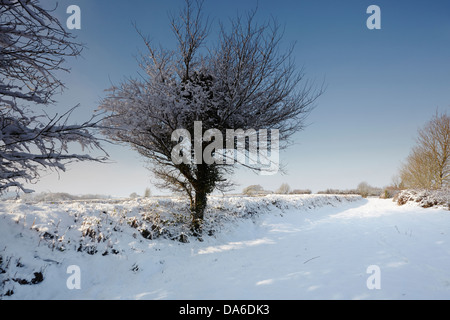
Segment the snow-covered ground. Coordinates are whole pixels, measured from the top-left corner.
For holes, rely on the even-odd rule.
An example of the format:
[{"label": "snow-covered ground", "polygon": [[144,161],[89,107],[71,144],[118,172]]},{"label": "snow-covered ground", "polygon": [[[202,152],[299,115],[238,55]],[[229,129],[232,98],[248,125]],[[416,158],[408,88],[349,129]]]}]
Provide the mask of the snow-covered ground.
[{"label": "snow-covered ground", "polygon": [[391,200],[348,196],[312,195],[272,196],[245,198],[239,197],[211,198],[202,241],[192,238],[186,226],[187,208],[183,201],[167,199],[152,199],[48,202],[27,203],[19,201],[0,201],[0,299],[450,299],[450,211],[433,208],[424,209],[412,204],[400,206]]}]

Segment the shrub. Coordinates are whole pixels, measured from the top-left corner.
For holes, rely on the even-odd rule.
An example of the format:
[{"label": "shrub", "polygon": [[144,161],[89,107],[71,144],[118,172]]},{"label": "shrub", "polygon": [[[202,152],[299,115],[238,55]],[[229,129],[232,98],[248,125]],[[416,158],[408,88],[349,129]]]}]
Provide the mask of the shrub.
[{"label": "shrub", "polygon": [[398,188],[393,186],[387,186],[389,187],[385,187],[380,195],[380,198],[384,199],[388,199],[393,198],[402,190]]},{"label": "shrub", "polygon": [[247,195],[255,195],[263,193],[264,191],[263,187],[260,185],[251,185],[243,189],[242,194]]},{"label": "shrub", "polygon": [[357,194],[358,194],[365,198],[369,196],[375,196],[379,197],[382,192],[382,190],[381,188],[373,187],[366,182],[362,182],[359,184],[358,185],[356,190]]},{"label": "shrub", "polygon": [[403,205],[409,202],[417,203],[420,207],[427,208],[437,206],[450,210],[450,188],[444,188],[438,190],[416,189],[410,189],[401,191],[394,197],[393,201],[397,202],[399,205]]},{"label": "shrub", "polygon": [[310,194],[313,192],[309,189],[295,189],[290,192],[292,194]]}]

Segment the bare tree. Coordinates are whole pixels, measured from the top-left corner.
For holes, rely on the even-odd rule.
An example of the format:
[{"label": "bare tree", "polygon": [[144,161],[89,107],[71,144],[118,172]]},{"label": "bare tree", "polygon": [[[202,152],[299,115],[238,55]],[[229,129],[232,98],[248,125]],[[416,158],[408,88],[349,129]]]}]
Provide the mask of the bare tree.
[{"label": "bare tree", "polygon": [[291,190],[290,186],[286,183],[282,183],[279,188],[275,191],[275,193],[280,194],[289,194]]},{"label": "bare tree", "polygon": [[368,183],[364,181],[360,183],[359,183],[355,191],[358,194],[365,198],[369,196],[380,196],[383,190],[380,188],[374,187],[368,184]]},{"label": "bare tree", "polygon": [[440,114],[436,112],[433,118],[422,128],[418,132],[417,144],[412,150],[400,171],[400,177],[403,185],[408,188],[414,188],[437,189],[450,186],[450,117],[446,114]]},{"label": "bare tree", "polygon": [[369,194],[371,186],[366,182],[362,182],[360,183],[359,183],[356,189],[356,190],[362,197],[366,198]]},{"label": "bare tree", "polygon": [[242,194],[247,195],[251,195],[249,196],[255,195],[262,194],[264,191],[263,187],[260,185],[252,185],[245,187],[242,192]]},{"label": "bare tree", "polygon": [[84,148],[101,149],[99,141],[93,134],[98,125],[94,118],[80,124],[69,124],[68,120],[74,108],[60,115],[49,116],[46,112],[39,113],[28,106],[28,104],[45,106],[54,102],[53,95],[64,90],[64,84],[54,75],[58,71],[70,71],[62,66],[65,58],[79,55],[83,46],[74,41],[72,36],[66,32],[57,19],[51,15],[50,11],[45,9],[35,0],[0,0],[0,193],[11,187],[15,187],[25,192],[32,192],[24,187],[23,182],[35,182],[39,177],[39,170],[43,168],[65,170],[65,164],[72,161],[83,161],[87,160],[102,161],[105,157],[95,158],[88,155],[73,154],[69,152],[69,144],[74,142],[79,144]]},{"label": "bare tree", "polygon": [[[221,24],[217,43],[200,52],[205,46],[210,22],[202,15],[202,1],[187,1],[180,15],[171,19],[171,27],[178,43],[178,49],[171,51],[156,47],[139,31],[149,52],[142,57],[143,79],[131,79],[111,88],[109,94],[102,102],[100,107],[111,115],[104,120],[108,129],[103,132],[113,140],[131,145],[136,150],[150,161],[150,168],[160,182],[157,186],[185,194],[190,198],[193,230],[200,231],[208,195],[215,190],[225,190],[232,185],[228,178],[237,163],[257,172],[261,170],[261,166],[255,165],[246,159],[240,159],[237,152],[233,155],[223,154],[216,143],[231,130],[242,130],[248,134],[243,143],[248,148],[252,137],[252,130],[279,130],[280,149],[288,146],[291,135],[304,128],[304,121],[321,92],[306,81],[302,70],[297,70],[291,56],[292,48],[283,54],[280,47],[282,35],[279,25],[273,20],[263,24],[256,23],[254,11],[243,17],[239,16],[232,21],[230,29]],[[197,156],[206,152],[215,157],[232,157],[235,162],[221,161],[173,161],[174,148],[182,142],[195,147],[180,153],[190,158],[193,153]],[[174,131],[180,129],[187,131],[189,137],[177,137],[176,141],[172,140]],[[238,150],[239,141],[233,138],[227,149]],[[214,132],[212,137],[204,138],[208,132]],[[201,129],[195,126],[201,121]],[[195,136],[200,133],[200,140]]]}]

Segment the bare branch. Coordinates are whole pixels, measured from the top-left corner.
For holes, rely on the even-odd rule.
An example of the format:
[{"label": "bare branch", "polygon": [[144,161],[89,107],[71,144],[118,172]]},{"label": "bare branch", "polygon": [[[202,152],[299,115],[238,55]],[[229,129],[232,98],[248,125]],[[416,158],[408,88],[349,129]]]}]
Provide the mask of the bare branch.
[{"label": "bare branch", "polygon": [[[57,90],[63,90],[64,86],[55,75],[57,71],[69,71],[63,66],[64,58],[80,55],[82,46],[74,42],[72,36],[68,34],[56,18],[51,15],[49,11],[42,8],[36,0],[0,0],[0,153],[0,193],[13,186],[27,193],[32,191],[24,187],[23,182],[34,183],[39,179],[41,169],[59,170],[64,171],[68,163],[75,161],[106,161],[107,154],[100,144],[100,140],[94,135],[100,128],[98,115],[81,124],[69,124],[69,118],[75,108],[70,109],[61,115],[57,114],[51,117],[46,114],[39,114],[26,107],[19,104],[19,102],[29,102],[39,105],[46,105],[52,102],[52,97]],[[86,154],[69,153],[69,145],[74,143],[80,145],[82,149],[99,150],[105,155],[96,157]]]}]

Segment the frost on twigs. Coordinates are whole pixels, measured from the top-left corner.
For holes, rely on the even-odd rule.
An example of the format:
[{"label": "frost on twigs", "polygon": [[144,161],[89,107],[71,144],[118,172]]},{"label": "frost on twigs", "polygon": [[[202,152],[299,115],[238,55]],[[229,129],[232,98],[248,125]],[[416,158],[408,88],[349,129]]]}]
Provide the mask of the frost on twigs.
[{"label": "frost on twigs", "polygon": [[104,152],[94,134],[98,127],[98,120],[94,117],[82,124],[69,124],[69,117],[76,107],[52,116],[43,111],[39,112],[36,107],[44,107],[54,103],[53,96],[63,91],[65,85],[55,76],[58,71],[70,71],[62,65],[66,58],[79,55],[82,48],[51,14],[36,1],[12,1],[0,0],[0,194],[10,187],[29,193],[33,191],[24,186],[24,182],[35,183],[39,178],[39,170],[46,169],[65,171],[67,163],[74,161],[103,161],[107,156],[95,157],[85,154],[74,154],[69,151],[70,144],[76,143],[81,147],[82,151],[98,149]]}]

